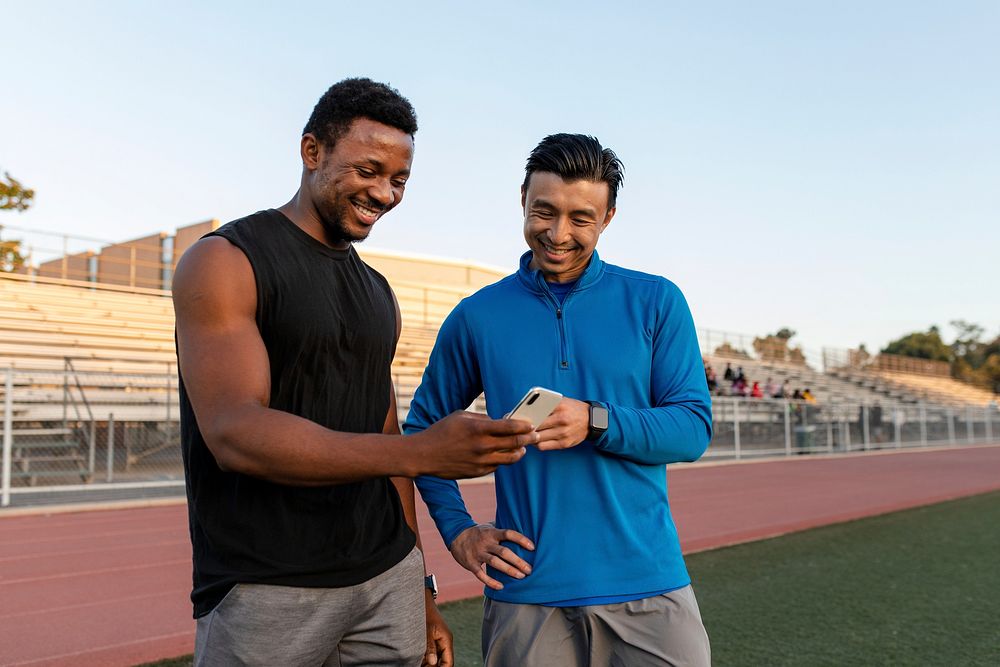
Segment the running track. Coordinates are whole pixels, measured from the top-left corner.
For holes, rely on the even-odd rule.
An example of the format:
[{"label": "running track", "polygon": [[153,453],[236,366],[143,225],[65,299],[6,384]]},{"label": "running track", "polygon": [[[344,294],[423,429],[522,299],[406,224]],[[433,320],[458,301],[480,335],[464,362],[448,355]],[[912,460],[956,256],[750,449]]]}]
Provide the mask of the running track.
[{"label": "running track", "polygon": [[[190,553],[184,504],[140,508],[28,515],[0,515],[0,665],[127,666],[192,652],[194,627],[188,597],[190,586]],[[672,468],[669,476],[672,507],[686,553],[773,536],[789,532],[1000,489],[1000,444],[978,447],[797,458],[748,463],[706,464]],[[421,505],[421,533],[431,570],[438,574],[444,601],[479,594],[482,587],[450,559]],[[471,513],[479,520],[490,520],[493,508],[493,484],[480,481],[462,485]]]}]

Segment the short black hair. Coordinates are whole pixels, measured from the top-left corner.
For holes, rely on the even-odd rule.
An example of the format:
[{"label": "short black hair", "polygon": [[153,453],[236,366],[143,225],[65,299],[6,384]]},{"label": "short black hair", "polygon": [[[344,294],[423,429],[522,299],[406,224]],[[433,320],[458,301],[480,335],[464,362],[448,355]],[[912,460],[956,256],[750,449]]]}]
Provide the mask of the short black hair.
[{"label": "short black hair", "polygon": [[581,134],[558,133],[547,136],[536,146],[529,156],[525,168],[526,173],[523,187],[526,191],[531,175],[536,172],[550,172],[561,176],[564,181],[584,180],[607,183],[609,190],[608,208],[614,208],[616,204],[617,192],[623,182],[624,168],[620,160],[610,148],[604,148],[595,137]]},{"label": "short black hair", "polygon": [[317,102],[303,131],[303,135],[310,133],[327,146],[332,146],[348,129],[355,119],[363,117],[398,129],[412,136],[418,131],[416,115],[411,103],[394,88],[367,78],[347,78],[331,86]]}]

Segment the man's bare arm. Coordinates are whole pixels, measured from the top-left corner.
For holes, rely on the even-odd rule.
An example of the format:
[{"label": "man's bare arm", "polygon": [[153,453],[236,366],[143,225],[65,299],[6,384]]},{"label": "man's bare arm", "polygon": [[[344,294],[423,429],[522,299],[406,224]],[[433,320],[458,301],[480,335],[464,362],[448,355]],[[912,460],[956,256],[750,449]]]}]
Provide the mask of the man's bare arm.
[{"label": "man's bare arm", "polygon": [[270,380],[267,352],[256,325],[256,289],[252,269],[244,253],[221,237],[208,237],[187,250],[176,270],[173,288],[180,370],[203,437],[221,468],[289,485],[321,485],[351,482],[376,477],[430,474],[442,477],[479,476],[522,457],[524,446],[538,439],[522,422],[494,420],[469,413],[455,413],[416,436],[337,433],[293,414],[269,408]]}]

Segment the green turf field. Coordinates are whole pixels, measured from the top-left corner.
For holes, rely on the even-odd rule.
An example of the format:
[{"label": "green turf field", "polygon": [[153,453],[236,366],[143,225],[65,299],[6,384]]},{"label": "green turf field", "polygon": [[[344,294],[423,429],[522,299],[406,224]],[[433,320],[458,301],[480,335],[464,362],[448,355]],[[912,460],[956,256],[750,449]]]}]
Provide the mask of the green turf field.
[{"label": "green turf field", "polygon": [[[690,556],[687,560],[712,643],[714,666],[820,666],[929,665],[950,667],[1000,664],[1000,493],[993,493]],[[456,639],[457,666],[481,665],[479,646],[481,598],[442,606]],[[190,659],[158,663],[161,667],[189,665]]]}]

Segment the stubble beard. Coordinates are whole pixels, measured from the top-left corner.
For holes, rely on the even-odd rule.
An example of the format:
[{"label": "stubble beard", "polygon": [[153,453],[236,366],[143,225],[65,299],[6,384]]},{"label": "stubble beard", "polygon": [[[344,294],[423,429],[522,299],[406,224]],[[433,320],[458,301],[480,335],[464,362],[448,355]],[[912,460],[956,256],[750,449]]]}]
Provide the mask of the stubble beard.
[{"label": "stubble beard", "polygon": [[350,244],[363,242],[368,237],[367,233],[360,236],[350,230],[344,222],[343,212],[332,206],[330,209],[324,210],[317,208],[317,212],[325,233],[330,243],[334,245],[346,242]]}]

